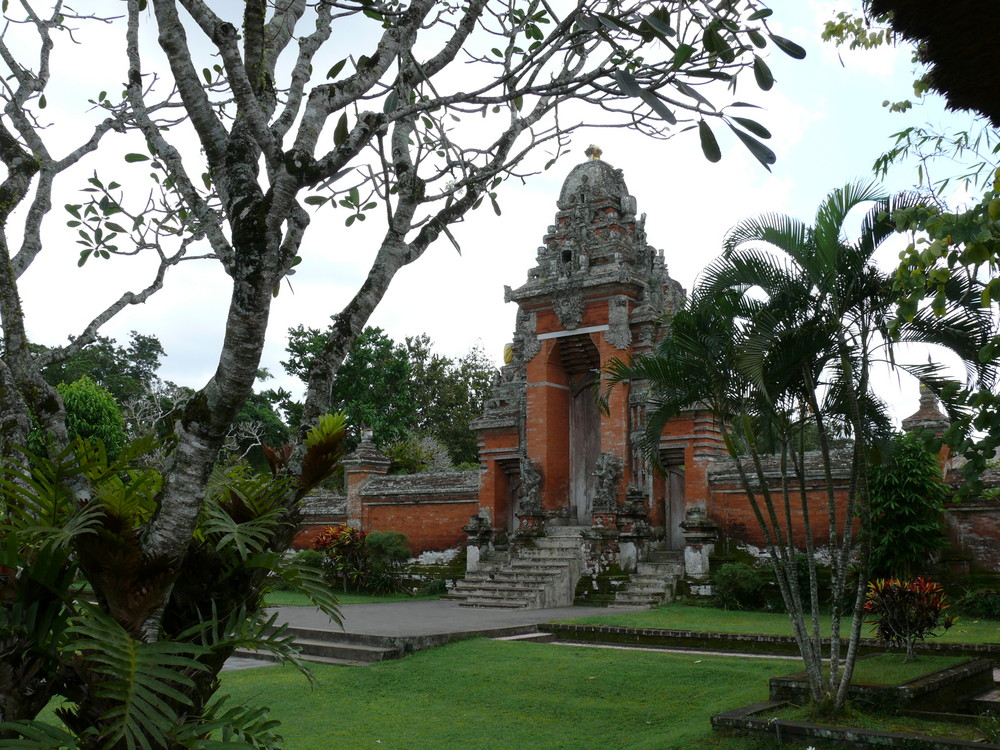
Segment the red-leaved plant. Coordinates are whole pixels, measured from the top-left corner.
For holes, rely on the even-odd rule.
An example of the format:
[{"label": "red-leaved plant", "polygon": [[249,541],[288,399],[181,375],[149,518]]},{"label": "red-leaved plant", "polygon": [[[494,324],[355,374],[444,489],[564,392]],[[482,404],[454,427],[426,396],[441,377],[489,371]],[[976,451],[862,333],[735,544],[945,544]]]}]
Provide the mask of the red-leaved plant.
[{"label": "red-leaved plant", "polygon": [[338,526],[325,528],[312,542],[312,549],[322,552],[324,556],[323,569],[329,577],[340,581],[345,592],[349,586],[356,588],[361,584],[368,570],[368,556],[365,544],[366,533],[343,523]]},{"label": "red-leaved plant", "polygon": [[890,579],[877,579],[869,583],[865,606],[867,622],[873,625],[873,631],[878,639],[895,644],[905,645],[907,662],[915,657],[914,644],[931,636],[940,635],[954,624],[959,618],[944,614],[949,604],[941,585],[923,577],[918,577],[910,580]]}]

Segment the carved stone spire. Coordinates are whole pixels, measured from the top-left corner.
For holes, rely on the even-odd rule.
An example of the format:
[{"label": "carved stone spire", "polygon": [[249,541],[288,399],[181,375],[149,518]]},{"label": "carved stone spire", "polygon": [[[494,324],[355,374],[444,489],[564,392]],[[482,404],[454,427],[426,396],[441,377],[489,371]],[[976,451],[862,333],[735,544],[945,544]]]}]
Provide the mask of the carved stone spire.
[{"label": "carved stone spire", "polygon": [[942,435],[950,425],[950,420],[940,409],[938,399],[930,389],[924,384],[920,382],[919,391],[920,395],[919,410],[902,421],[902,428],[907,432],[918,429],[928,429],[938,436]]}]

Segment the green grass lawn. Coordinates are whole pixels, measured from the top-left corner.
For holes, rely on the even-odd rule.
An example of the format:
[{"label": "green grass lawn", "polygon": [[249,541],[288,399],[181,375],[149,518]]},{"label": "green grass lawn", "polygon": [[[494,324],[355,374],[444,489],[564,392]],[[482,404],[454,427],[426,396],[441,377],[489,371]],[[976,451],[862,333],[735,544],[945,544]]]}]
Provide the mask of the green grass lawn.
[{"label": "green grass lawn", "polygon": [[488,748],[492,750],[546,750],[712,748],[731,750],[763,746],[740,739],[714,736],[708,720],[712,714],[766,699],[768,677],[789,672],[790,662],[768,659],[743,659],[504,642],[477,639],[418,653],[405,659],[364,667],[317,666],[314,671],[319,685],[313,690],[302,676],[288,667],[265,667],[222,674],[222,689],[238,702],[265,702],[282,724],[286,750],[355,748],[425,750]]},{"label": "green grass lawn", "polygon": [[[792,635],[788,614],[738,611],[687,605],[678,601],[652,610],[623,614],[588,616],[567,621],[580,624],[625,626],[629,627],[691,630],[705,632],[756,633],[774,635]],[[928,639],[957,643],[1000,643],[1000,622],[966,617],[961,617],[956,625],[938,638]],[[830,616],[822,616],[821,627],[825,635],[829,633]],[[871,634],[871,627],[865,624],[862,635],[868,638]],[[842,634],[847,634],[846,629],[842,627]]]},{"label": "green grass lawn", "polygon": [[[382,596],[337,592],[336,596],[340,604],[346,605],[351,604],[362,604],[407,601],[430,600],[441,598],[437,596],[412,596],[404,594],[391,594]],[[266,606],[313,606],[311,601],[304,595],[299,592],[291,591],[272,591],[266,595],[265,600]]]}]

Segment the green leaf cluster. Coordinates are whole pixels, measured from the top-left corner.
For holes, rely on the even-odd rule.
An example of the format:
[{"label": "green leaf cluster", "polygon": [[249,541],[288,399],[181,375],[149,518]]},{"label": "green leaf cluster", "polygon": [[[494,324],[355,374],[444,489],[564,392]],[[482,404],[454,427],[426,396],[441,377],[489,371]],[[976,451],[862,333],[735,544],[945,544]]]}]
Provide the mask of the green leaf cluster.
[{"label": "green leaf cluster", "polygon": [[73,383],[60,383],[56,388],[63,400],[66,411],[66,423],[70,436],[91,440],[99,440],[112,459],[125,447],[126,439],[125,424],[118,403],[110,393],[85,375]]},{"label": "green leaf cluster", "polygon": [[919,433],[912,432],[896,438],[891,446],[882,453],[883,462],[873,466],[869,480],[872,521],[872,575],[877,577],[910,578],[926,567],[932,554],[945,546],[944,504],[951,496],[950,488],[942,481],[942,466],[936,455],[927,446]]}]

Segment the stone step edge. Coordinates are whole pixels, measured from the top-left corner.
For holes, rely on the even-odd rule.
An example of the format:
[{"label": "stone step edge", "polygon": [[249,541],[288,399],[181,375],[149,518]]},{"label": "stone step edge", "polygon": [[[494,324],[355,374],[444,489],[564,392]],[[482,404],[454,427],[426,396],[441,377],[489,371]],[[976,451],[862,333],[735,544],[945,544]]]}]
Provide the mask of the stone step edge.
[{"label": "stone step edge", "polygon": [[[347,666],[369,666],[378,662],[362,660],[355,660],[311,654],[299,654],[299,659],[311,663],[325,664]],[[269,654],[242,649],[238,649],[233,652],[233,656],[273,664],[280,663],[280,660]]]},{"label": "stone step edge", "polygon": [[[553,633],[560,639],[573,639],[615,644],[666,646],[705,650],[760,651],[760,646],[769,646],[774,653],[799,653],[793,636],[724,633],[700,631],[648,628],[632,628],[620,626],[594,625],[583,625],[571,623],[549,622],[537,625],[540,631]],[[917,652],[965,656],[1000,657],[1000,643],[968,644],[930,642],[916,645]],[[880,652],[891,650],[886,642],[862,638],[858,645],[863,653]],[[822,638],[824,646],[829,646],[829,638]]]}]

